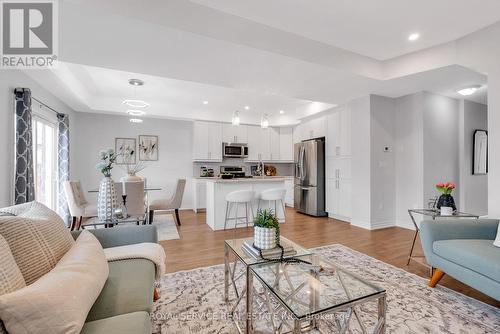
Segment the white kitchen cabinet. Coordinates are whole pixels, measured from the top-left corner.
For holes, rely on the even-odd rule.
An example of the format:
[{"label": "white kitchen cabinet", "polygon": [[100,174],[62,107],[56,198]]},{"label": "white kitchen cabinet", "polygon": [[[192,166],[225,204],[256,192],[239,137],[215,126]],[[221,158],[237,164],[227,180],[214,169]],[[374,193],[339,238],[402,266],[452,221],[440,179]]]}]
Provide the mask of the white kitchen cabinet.
[{"label": "white kitchen cabinet", "polygon": [[248,154],[247,161],[251,162],[258,161],[260,159],[263,149],[264,142],[262,136],[262,129],[257,126],[248,126]]},{"label": "white kitchen cabinet", "polygon": [[285,180],[285,186],[286,190],[285,199],[285,205],[290,207],[294,207],[294,179],[292,178]]},{"label": "white kitchen cabinet", "polygon": [[279,161],[281,160],[280,155],[280,130],[279,128],[275,128],[269,127],[271,128],[265,129],[268,133],[269,143],[269,151],[268,160],[271,161]]},{"label": "white kitchen cabinet", "polygon": [[327,125],[326,144],[326,156],[351,156],[351,112],[347,105],[346,107],[339,108],[327,115],[326,121]]},{"label": "white kitchen cabinet", "polygon": [[346,221],[349,221],[351,217],[351,179],[326,179],[326,210],[330,217]]},{"label": "white kitchen cabinet", "polygon": [[228,123],[224,123],[222,126],[222,136],[223,142],[230,143],[247,143],[248,141],[248,126],[244,125],[240,125],[236,126]]},{"label": "white kitchen cabinet", "polygon": [[220,123],[210,122],[195,121],[193,127],[193,161],[215,161],[219,162],[222,161],[222,127]]},{"label": "white kitchen cabinet", "polygon": [[194,201],[193,210],[196,214],[200,209],[206,209],[206,188],[207,184],[205,179],[195,178],[193,180],[193,185]]},{"label": "white kitchen cabinet", "polygon": [[279,147],[280,161],[287,162],[293,162],[294,159],[293,154],[294,143],[293,132],[293,128],[286,128],[284,127],[279,129],[280,133],[279,134],[280,145]]}]

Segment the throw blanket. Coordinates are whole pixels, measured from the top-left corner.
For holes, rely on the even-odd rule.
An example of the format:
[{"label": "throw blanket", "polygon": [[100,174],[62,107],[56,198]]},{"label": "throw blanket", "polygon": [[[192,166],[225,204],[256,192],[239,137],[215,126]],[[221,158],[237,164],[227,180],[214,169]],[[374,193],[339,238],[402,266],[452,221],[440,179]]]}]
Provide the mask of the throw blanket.
[{"label": "throw blanket", "polygon": [[155,264],[156,270],[156,274],[155,276],[156,280],[160,280],[163,275],[165,275],[166,269],[165,261],[166,259],[166,255],[163,247],[155,243],[141,243],[109,248],[104,249],[104,252],[109,263],[110,262],[128,259],[146,259],[151,261]]}]

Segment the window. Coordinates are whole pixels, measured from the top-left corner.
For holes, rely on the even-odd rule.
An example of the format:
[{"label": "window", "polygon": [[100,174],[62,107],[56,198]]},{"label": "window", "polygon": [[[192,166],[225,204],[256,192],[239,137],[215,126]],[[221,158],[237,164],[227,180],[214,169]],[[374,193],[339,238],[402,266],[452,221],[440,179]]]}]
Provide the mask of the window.
[{"label": "window", "polygon": [[57,166],[56,162],[57,157],[56,124],[36,115],[33,118],[33,147],[35,190],[35,199],[53,210],[57,210]]}]

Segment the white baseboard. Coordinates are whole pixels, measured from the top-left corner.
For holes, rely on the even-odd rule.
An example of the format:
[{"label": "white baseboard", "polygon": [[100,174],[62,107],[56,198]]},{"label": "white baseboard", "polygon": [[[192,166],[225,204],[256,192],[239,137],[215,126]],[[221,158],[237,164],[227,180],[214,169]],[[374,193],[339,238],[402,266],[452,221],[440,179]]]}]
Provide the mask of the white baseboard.
[{"label": "white baseboard", "polygon": [[328,217],[334,219],[346,222],[351,223],[351,218],[349,217],[344,216],[331,213],[328,213]]}]

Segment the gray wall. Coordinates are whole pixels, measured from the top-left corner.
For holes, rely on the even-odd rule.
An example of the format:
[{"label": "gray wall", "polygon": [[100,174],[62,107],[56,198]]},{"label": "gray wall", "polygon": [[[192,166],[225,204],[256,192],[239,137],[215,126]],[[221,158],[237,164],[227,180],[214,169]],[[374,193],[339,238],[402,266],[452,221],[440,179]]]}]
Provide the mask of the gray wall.
[{"label": "gray wall", "polygon": [[473,135],[475,130],[488,130],[487,106],[485,105],[469,101],[462,100],[460,103],[460,142],[460,199],[461,197],[460,208],[462,211],[475,213],[481,215],[488,215],[488,175],[472,175],[473,153]]},{"label": "gray wall", "polygon": [[[96,195],[87,193],[89,189],[97,188],[102,175],[95,169],[99,150],[107,148],[114,148],[116,137],[134,138],[138,140],[138,135],[159,135],[159,160],[146,163],[148,167],[138,174],[147,177],[148,185],[159,186],[164,190],[150,192],[150,199],[162,198],[168,197],[173,190],[178,178],[186,178],[187,182],[182,207],[191,208],[193,204],[191,183],[193,174],[192,151],[192,133],[193,129],[192,122],[162,119],[145,118],[142,124],[128,122],[130,117],[89,113],[78,113],[75,146],[78,155],[73,162],[76,166],[76,177],[81,180],[84,189],[90,201],[96,201]],[[115,166],[112,171],[113,180],[117,181],[126,173],[121,167]]]},{"label": "gray wall", "polygon": [[[58,111],[70,115],[70,159],[74,162],[75,154],[74,143],[75,112],[51,93],[51,86],[46,86],[42,87],[24,73],[18,70],[2,70],[0,76],[0,154],[2,161],[0,168],[0,207],[8,206],[13,203],[14,147],[15,142],[14,127],[14,99],[13,90],[17,87],[30,88],[32,92],[32,96],[37,98]],[[74,164],[71,164],[70,174],[74,176]]]}]

